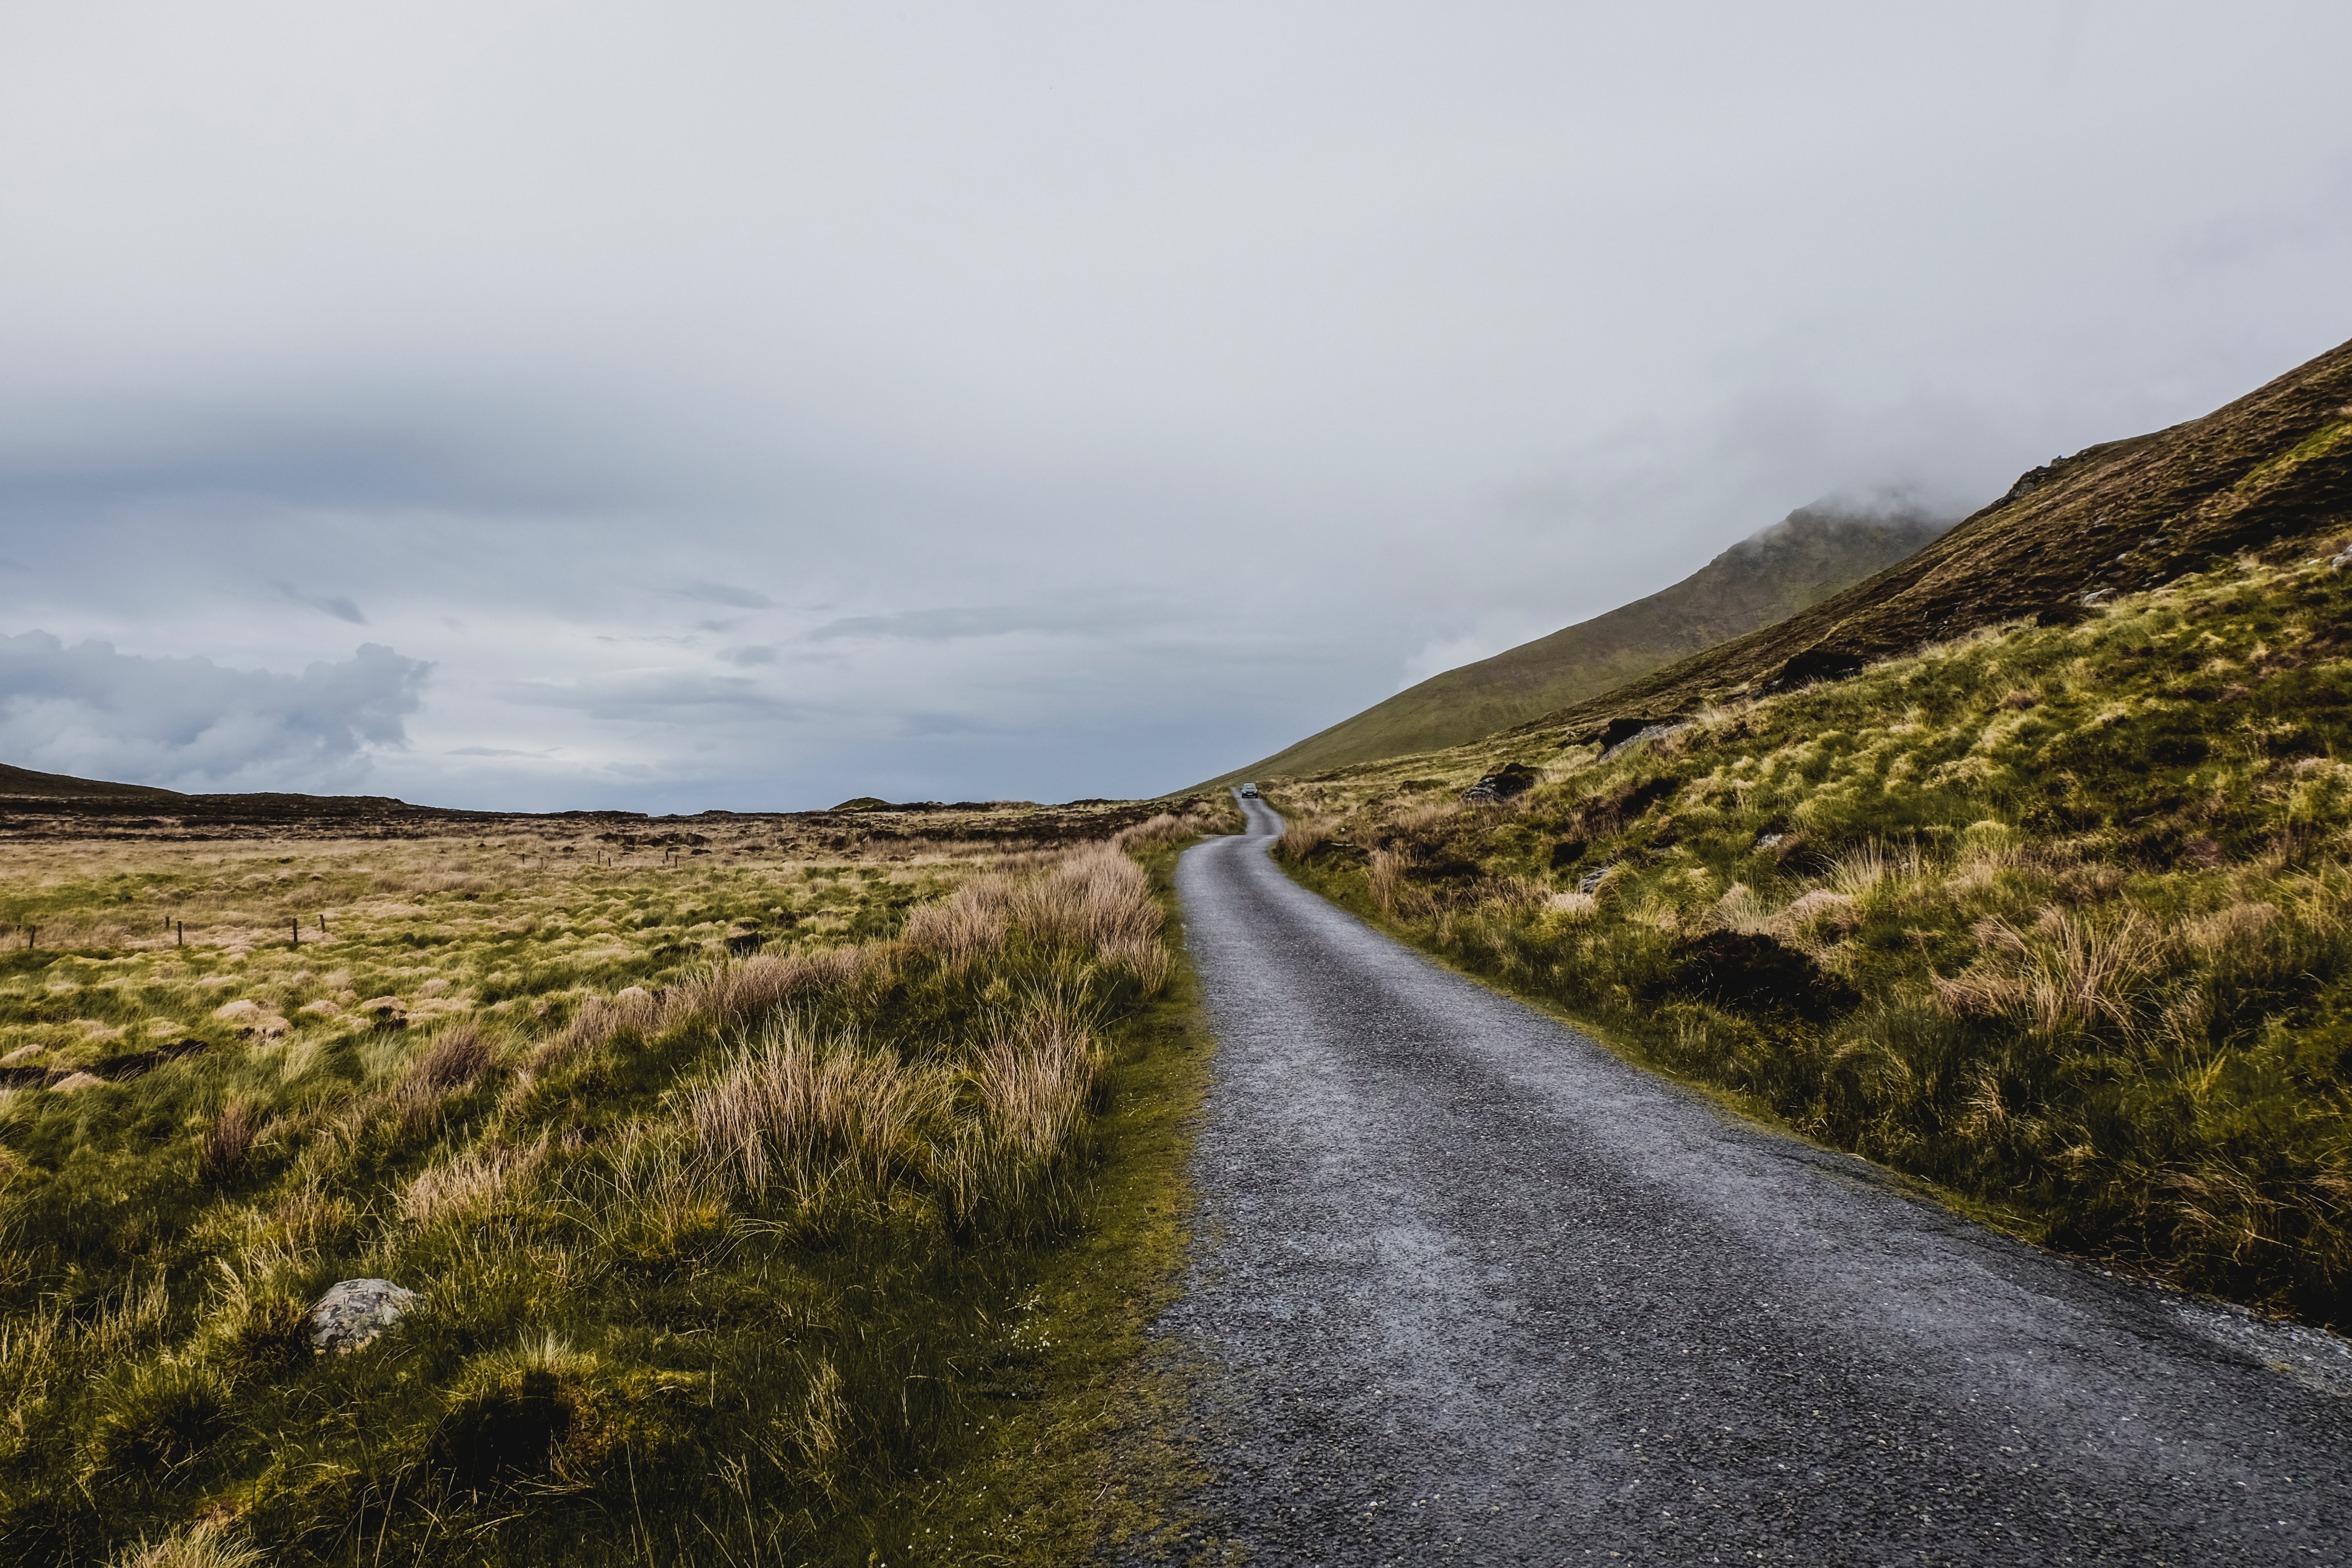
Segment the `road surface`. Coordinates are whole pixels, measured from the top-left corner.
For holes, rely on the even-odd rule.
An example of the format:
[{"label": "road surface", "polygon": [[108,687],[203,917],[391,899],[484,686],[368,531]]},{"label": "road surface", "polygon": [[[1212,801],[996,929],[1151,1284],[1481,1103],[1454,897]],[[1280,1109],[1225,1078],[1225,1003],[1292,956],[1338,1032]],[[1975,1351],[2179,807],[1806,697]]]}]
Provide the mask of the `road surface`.
[{"label": "road surface", "polygon": [[1177,882],[1220,1047],[1192,1173],[1204,1205],[1189,1293],[1160,1326],[1202,1365],[1195,1431],[1215,1479],[1196,1503],[1251,1563],[2352,1563],[2352,1359],[2340,1341],[2180,1298],[2011,1242],[1906,1194],[1871,1166],[1762,1131],[1621,1061],[1570,1028],[1434,964],[1290,882],[1265,855],[1280,818],[1248,799],[1249,833],[1198,845],[1181,862]]}]

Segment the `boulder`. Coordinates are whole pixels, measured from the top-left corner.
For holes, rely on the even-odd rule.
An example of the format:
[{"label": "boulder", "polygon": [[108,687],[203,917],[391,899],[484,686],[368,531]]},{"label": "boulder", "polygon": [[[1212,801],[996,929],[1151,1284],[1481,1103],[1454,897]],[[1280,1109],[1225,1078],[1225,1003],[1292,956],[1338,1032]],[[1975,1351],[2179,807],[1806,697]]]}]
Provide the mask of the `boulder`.
[{"label": "boulder", "polygon": [[418,1300],[417,1294],[384,1279],[347,1279],[331,1286],[305,1320],[315,1352],[350,1352],[367,1345],[394,1325]]},{"label": "boulder", "polygon": [[1654,731],[1663,726],[1683,722],[1683,715],[1671,715],[1663,717],[1621,716],[1611,720],[1597,735],[1591,737],[1606,752],[1614,750],[1646,731]]},{"label": "boulder", "polygon": [[1512,798],[1527,792],[1541,780],[1538,771],[1520,763],[1511,763],[1482,777],[1461,796],[1465,802],[1488,803]]}]

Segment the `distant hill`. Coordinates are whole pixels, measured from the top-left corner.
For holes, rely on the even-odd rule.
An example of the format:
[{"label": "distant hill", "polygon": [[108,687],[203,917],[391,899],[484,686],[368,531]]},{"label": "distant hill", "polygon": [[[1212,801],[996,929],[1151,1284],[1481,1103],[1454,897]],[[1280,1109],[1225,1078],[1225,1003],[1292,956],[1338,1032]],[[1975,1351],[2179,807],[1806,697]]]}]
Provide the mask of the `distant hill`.
[{"label": "distant hill", "polygon": [[1608,692],[1696,652],[1791,616],[1914,553],[1951,527],[1951,519],[1904,505],[1866,510],[1823,502],[1791,512],[1785,520],[1727,549],[1697,573],[1655,594],[1485,659],[1438,674],[1223,780],[1304,774],[1466,742]]},{"label": "distant hill", "polygon": [[147,799],[160,802],[184,798],[175,792],[152,787],[89,780],[34,771],[0,763],[0,797],[22,797],[44,799]]}]

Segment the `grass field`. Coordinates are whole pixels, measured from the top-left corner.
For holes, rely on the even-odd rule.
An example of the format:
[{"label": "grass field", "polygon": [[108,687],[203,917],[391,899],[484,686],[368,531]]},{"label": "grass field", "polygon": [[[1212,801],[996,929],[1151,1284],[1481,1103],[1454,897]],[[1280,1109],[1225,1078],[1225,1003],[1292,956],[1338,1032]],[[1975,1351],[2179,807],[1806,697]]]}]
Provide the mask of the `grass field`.
[{"label": "grass field", "polygon": [[[901,837],[882,865],[782,855],[754,827],[687,849],[617,847],[560,823],[394,839],[57,840],[11,846],[0,995],[0,1558],[13,1563],[735,1563],[1066,1560],[1099,1535],[1160,1530],[1154,1478],[1181,1465],[1150,1436],[1152,1375],[1136,1352],[1181,1238],[1181,1114],[1206,1053],[1169,944],[1164,875],[1174,844],[1223,819],[1205,802],[1093,845],[1024,853]],[[363,1350],[316,1354],[304,1318],[330,1284],[381,1278],[417,1292],[408,1314]],[[1116,1487],[1094,1479],[1115,1451],[1132,1463]]]},{"label": "grass field", "polygon": [[[2011,1227],[2053,1245],[2320,1323],[2352,1328],[2352,576],[2307,559],[2270,565],[2249,560],[2102,607],[2079,626],[2000,626],[1828,685],[1707,709],[1686,726],[1613,753],[1531,735],[1268,789],[1295,820],[1281,854],[1301,877],[1465,969],[1556,1005],[1658,1068],[1723,1089],[1811,1136],[1940,1184]],[[1506,761],[1531,769],[1536,787],[1496,805],[1463,804],[1461,787]]]}]

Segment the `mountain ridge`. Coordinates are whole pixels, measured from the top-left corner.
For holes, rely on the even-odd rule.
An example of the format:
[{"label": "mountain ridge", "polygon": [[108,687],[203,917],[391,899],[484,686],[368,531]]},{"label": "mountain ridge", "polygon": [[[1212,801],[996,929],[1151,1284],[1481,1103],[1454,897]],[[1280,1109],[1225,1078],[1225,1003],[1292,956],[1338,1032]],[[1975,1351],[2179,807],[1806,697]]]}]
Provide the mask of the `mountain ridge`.
[{"label": "mountain ridge", "polygon": [[2205,416],[2139,436],[2095,445],[2026,472],[2006,492],[1909,557],[1807,609],[1496,736],[1584,742],[1634,725],[1685,717],[1709,704],[1845,673],[1987,627],[2032,617],[2045,626],[2081,618],[2104,596],[2151,588],[2247,552],[2273,552],[2352,526],[2352,342],[2328,351]]},{"label": "mountain ridge", "polygon": [[1801,611],[1916,552],[1951,527],[1954,520],[1900,499],[1872,507],[1825,500],[1804,507],[1726,548],[1698,570],[1661,590],[1499,653],[1437,674],[1265,758],[1198,788],[1264,774],[1300,773],[1462,744],[1600,695],[1693,654]]}]

